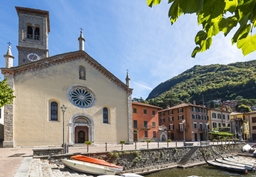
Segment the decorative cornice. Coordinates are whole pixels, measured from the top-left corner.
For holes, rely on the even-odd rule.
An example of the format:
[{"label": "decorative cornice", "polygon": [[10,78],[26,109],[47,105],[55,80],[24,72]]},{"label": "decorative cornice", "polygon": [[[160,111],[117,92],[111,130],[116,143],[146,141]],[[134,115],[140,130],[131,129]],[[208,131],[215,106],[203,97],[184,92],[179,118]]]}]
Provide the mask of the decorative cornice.
[{"label": "decorative cornice", "polygon": [[132,89],[130,88],[100,64],[86,53],[87,52],[81,51],[74,51],[76,52],[71,52],[53,56],[48,58],[41,59],[37,61],[25,64],[20,66],[9,68],[1,68],[2,73],[3,75],[8,74],[15,76],[26,72],[35,70],[49,67],[50,66],[65,63],[83,58],[92,66],[104,75],[110,80],[120,87],[124,89],[128,94],[132,94]]}]

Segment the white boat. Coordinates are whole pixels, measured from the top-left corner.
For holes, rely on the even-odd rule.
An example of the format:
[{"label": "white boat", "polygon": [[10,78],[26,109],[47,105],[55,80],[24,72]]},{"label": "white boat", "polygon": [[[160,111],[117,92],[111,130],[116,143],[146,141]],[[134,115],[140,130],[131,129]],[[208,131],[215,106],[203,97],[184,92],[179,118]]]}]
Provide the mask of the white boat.
[{"label": "white boat", "polygon": [[138,174],[132,173],[123,173],[125,174],[117,175],[101,175],[96,177],[144,177]]},{"label": "white boat", "polygon": [[114,168],[106,166],[90,163],[76,160],[65,159],[61,159],[62,163],[69,168],[76,171],[90,174],[97,175],[114,175],[119,172],[121,172],[116,168]]}]

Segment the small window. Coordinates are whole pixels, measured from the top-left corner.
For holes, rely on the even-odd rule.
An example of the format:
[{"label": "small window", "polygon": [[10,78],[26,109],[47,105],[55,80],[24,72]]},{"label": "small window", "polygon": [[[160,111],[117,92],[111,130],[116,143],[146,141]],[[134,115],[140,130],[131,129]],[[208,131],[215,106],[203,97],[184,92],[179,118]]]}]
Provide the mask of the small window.
[{"label": "small window", "polygon": [[170,124],[169,127],[170,130],[174,130],[174,125],[172,124]]},{"label": "small window", "polygon": [[143,112],[145,114],[147,114],[147,110],[144,109]]},{"label": "small window", "polygon": [[221,119],[221,114],[216,115],[218,116],[218,119]]},{"label": "small window", "polygon": [[169,110],[169,114],[173,114],[173,110]]},{"label": "small window", "polygon": [[103,110],[103,123],[109,123],[108,116],[108,108],[104,107]]},{"label": "small window", "polygon": [[51,106],[50,110],[51,112],[50,121],[58,121],[58,103],[56,102],[51,102],[50,106]]},{"label": "small window", "polygon": [[144,128],[148,128],[147,127],[148,122],[146,121],[144,121]]},{"label": "small window", "polygon": [[216,118],[216,113],[212,113],[212,118]]},{"label": "small window", "polygon": [[156,138],[156,131],[153,131],[153,138]]},{"label": "small window", "polygon": [[199,128],[201,132],[203,130],[203,126],[201,122],[200,124],[200,127]]},{"label": "small window", "polygon": [[197,126],[197,123],[195,121],[194,123],[194,127],[196,130]]},{"label": "small window", "polygon": [[183,108],[179,108],[178,113],[179,113],[183,112]]},{"label": "small window", "polygon": [[152,115],[155,115],[156,114],[154,110],[152,110]]},{"label": "small window", "polygon": [[183,120],[183,115],[179,115],[178,118],[178,120]]},{"label": "small window", "polygon": [[31,26],[27,26],[27,38],[32,39],[33,39],[33,30]]},{"label": "small window", "polygon": [[35,40],[39,40],[40,38],[40,31],[39,27],[36,27],[35,29],[35,33],[34,38]]},{"label": "small window", "polygon": [[79,66],[79,79],[84,80],[86,80],[86,75],[85,68],[83,66]]},{"label": "small window", "polygon": [[174,121],[174,117],[172,116],[170,117],[168,117],[169,122],[170,121]]},{"label": "small window", "polygon": [[215,122],[213,123],[212,124],[213,128],[217,128],[217,124]]},{"label": "small window", "polygon": [[194,114],[192,114],[192,119],[195,119],[196,117],[196,115]]},{"label": "small window", "polygon": [[218,123],[218,127],[221,127],[221,123]]},{"label": "small window", "polygon": [[133,126],[134,128],[138,128],[137,124],[137,120],[134,120],[133,122]]},{"label": "small window", "polygon": [[133,113],[137,113],[137,109],[135,108],[133,108]]},{"label": "small window", "polygon": [[182,133],[184,129],[183,127],[183,123],[179,123],[179,129]]},{"label": "small window", "polygon": [[148,131],[144,131],[144,137],[148,137]]},{"label": "small window", "polygon": [[155,128],[156,126],[156,122],[152,122],[152,127]]},{"label": "small window", "polygon": [[165,118],[161,118],[161,123],[164,123],[165,122]]}]

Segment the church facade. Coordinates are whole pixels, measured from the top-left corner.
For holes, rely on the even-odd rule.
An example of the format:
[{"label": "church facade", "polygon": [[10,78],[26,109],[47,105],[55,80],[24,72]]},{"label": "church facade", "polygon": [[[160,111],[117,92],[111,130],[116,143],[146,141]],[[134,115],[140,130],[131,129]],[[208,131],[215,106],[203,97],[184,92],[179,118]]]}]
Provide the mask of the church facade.
[{"label": "church facade", "polygon": [[6,67],[1,69],[2,73],[7,80],[8,84],[13,88],[15,97],[13,103],[4,107],[4,136],[3,147],[12,147],[60,145],[64,143],[71,145],[88,141],[95,143],[119,143],[122,139],[129,143],[133,143],[132,116],[132,99],[131,101],[132,90],[129,86],[129,78],[127,73],[125,84],[84,51],[84,38],[81,30],[78,40],[78,50],[73,52],[68,52],[53,56],[49,56],[48,47],[48,35],[50,31],[49,16],[48,11],[19,7],[15,7],[19,17],[18,54],[18,66],[13,66],[14,57],[12,55],[10,45],[4,57],[6,61]]}]

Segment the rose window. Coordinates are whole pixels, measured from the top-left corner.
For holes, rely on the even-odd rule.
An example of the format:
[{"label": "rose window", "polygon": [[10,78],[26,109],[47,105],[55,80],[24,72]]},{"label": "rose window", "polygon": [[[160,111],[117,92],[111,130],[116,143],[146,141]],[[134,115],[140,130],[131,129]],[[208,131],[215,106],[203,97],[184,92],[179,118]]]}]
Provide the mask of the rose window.
[{"label": "rose window", "polygon": [[69,98],[72,104],[79,107],[83,108],[87,108],[92,106],[94,102],[94,96],[91,91],[83,87],[74,87],[76,88],[72,88],[69,92]]}]

